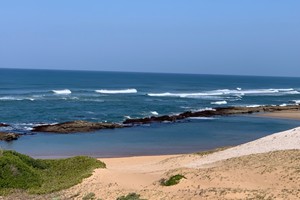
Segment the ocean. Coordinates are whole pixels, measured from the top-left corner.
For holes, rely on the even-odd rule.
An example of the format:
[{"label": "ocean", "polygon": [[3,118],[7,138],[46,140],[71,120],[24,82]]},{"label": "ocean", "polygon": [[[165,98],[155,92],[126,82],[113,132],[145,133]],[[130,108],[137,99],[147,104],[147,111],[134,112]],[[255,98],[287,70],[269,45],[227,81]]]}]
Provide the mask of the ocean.
[{"label": "ocean", "polygon": [[[76,120],[120,122],[127,118],[131,118],[180,113],[184,111],[210,109],[221,106],[244,106],[300,104],[300,78],[282,77],[237,76],[213,75],[141,73],[116,72],[74,71],[40,70],[0,69],[0,122],[10,124],[12,127],[1,127],[0,131],[9,131],[28,134],[33,126],[44,123],[48,124]],[[37,157],[66,157],[76,155],[88,155],[98,157],[107,157],[145,155],[188,153],[223,146],[240,144],[276,132],[295,127],[300,125],[299,121],[291,120],[264,118],[253,115],[189,119],[174,123],[154,124],[123,129],[107,130],[102,130],[91,133],[78,133],[70,135],[65,135],[49,133],[41,133],[23,136],[19,140],[8,143],[0,142],[1,148],[12,149]]]}]

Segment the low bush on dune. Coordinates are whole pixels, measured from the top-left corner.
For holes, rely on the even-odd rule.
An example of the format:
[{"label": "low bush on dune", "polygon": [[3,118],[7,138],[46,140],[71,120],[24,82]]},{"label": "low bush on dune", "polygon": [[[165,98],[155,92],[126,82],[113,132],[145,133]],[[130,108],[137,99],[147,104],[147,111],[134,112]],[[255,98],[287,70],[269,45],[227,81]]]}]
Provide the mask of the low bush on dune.
[{"label": "low bush on dune", "polygon": [[82,200],[95,200],[96,198],[94,193],[89,193],[83,197]]},{"label": "low bush on dune", "polygon": [[170,186],[175,185],[179,183],[181,179],[185,178],[183,175],[179,174],[172,176],[168,179],[166,180],[167,179],[162,179],[161,181],[161,185],[166,186]]},{"label": "low bush on dune", "polygon": [[38,194],[44,194],[68,188],[81,182],[85,178],[89,177],[95,168],[105,168],[105,164],[102,162],[90,157],[80,156],[64,159],[54,159],[50,160],[34,159],[28,156],[12,151],[3,151],[0,156],[0,195],[5,195],[17,190],[24,190],[29,193]]},{"label": "low bush on dune", "polygon": [[117,200],[147,200],[145,199],[141,199],[139,194],[133,193],[129,193],[128,195],[119,197],[118,196]]}]

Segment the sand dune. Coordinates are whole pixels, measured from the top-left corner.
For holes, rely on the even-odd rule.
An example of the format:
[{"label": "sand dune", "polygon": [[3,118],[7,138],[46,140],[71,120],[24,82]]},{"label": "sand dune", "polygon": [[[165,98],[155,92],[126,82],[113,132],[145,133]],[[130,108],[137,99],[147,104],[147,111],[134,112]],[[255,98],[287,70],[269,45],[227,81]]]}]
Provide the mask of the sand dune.
[{"label": "sand dune", "polygon": [[[67,199],[73,195],[73,199],[80,199],[90,192],[94,192],[97,198],[106,199],[115,199],[120,196],[133,192],[140,194],[141,198],[150,199],[258,199],[272,199],[276,197],[278,199],[300,199],[300,189],[299,185],[300,179],[300,127],[290,130],[278,133],[241,145],[221,151],[206,155],[198,155],[194,154],[184,155],[148,156],[120,158],[110,158],[102,159],[107,165],[107,169],[97,169],[92,176],[86,179],[80,184],[65,191],[61,194]],[[182,174],[187,178],[182,180],[178,185],[168,187],[160,185],[160,180],[176,174]]]}]

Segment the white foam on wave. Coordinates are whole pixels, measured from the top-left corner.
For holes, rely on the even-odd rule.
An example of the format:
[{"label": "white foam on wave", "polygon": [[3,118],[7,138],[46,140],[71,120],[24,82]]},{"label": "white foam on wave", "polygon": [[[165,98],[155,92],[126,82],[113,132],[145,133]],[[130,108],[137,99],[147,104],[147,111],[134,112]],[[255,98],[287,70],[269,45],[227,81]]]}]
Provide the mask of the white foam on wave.
[{"label": "white foam on wave", "polygon": [[296,104],[300,104],[300,100],[292,100],[292,102]]},{"label": "white foam on wave", "polygon": [[209,111],[216,111],[216,109],[210,108],[202,108],[200,109],[195,109],[191,111],[196,112]]},{"label": "white foam on wave", "polygon": [[22,97],[23,98],[19,97],[5,96],[4,97],[0,97],[0,101],[19,101],[26,100],[33,101],[36,99],[32,98]]},{"label": "white foam on wave", "polygon": [[247,105],[246,107],[250,108],[254,108],[263,106],[265,105]]},{"label": "white foam on wave", "polygon": [[[32,130],[34,126],[47,125],[49,124],[43,123],[14,123],[9,127],[8,127],[10,131],[18,130],[19,131],[30,131]],[[55,124],[54,122],[53,124]]]},{"label": "white foam on wave", "polygon": [[159,93],[149,93],[146,95],[153,97],[171,97],[190,98],[194,98],[206,96],[236,96],[241,97],[245,95],[263,95],[282,94],[282,95],[289,94],[299,94],[300,92],[293,89],[294,88],[290,88],[284,89],[286,88],[280,89],[252,89],[242,90],[242,88],[236,88],[235,90],[225,89],[214,90],[210,91],[185,93],[173,93],[169,92]]},{"label": "white foam on wave", "polygon": [[62,89],[64,90],[52,90],[52,92],[56,94],[63,95],[71,94],[72,93],[71,90],[67,89]]},{"label": "white foam on wave", "polygon": [[19,101],[24,99],[9,96],[3,96],[5,97],[0,97],[0,100],[5,101]]},{"label": "white foam on wave", "polygon": [[137,93],[137,90],[135,89],[130,89],[114,90],[110,90],[103,89],[99,90],[95,90],[95,92],[105,94],[126,94],[133,93]]},{"label": "white foam on wave", "polygon": [[290,88],[286,89],[277,89],[280,91],[286,92],[290,91],[294,91],[294,89],[293,88]]},{"label": "white foam on wave", "polygon": [[227,101],[223,100],[225,101],[221,101],[211,102],[211,104],[220,105],[228,104],[227,103]]},{"label": "white foam on wave", "polygon": [[289,92],[285,92],[285,94],[300,94],[300,92],[298,91],[287,91]]},{"label": "white foam on wave", "polygon": [[222,93],[220,92],[216,92],[204,93],[206,92],[199,93],[201,92],[197,93],[173,93],[167,92],[165,93],[150,93],[146,94],[149,96],[156,97],[173,97],[190,98],[204,96],[213,96],[222,95]]},{"label": "white foam on wave", "polygon": [[158,115],[160,114],[156,111],[151,111],[150,113],[153,115]]}]

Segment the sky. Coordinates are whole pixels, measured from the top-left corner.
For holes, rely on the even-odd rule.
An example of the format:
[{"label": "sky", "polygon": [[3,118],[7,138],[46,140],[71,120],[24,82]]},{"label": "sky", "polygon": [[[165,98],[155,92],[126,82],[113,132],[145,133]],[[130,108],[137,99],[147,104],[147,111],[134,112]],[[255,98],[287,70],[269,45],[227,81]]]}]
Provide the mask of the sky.
[{"label": "sky", "polygon": [[180,0],[111,0],[107,1],[101,0],[50,0],[44,1],[34,0],[2,0],[0,4],[0,68],[60,69],[77,70],[156,72],[214,74],[255,75],[284,76],[300,76],[300,0]]}]

